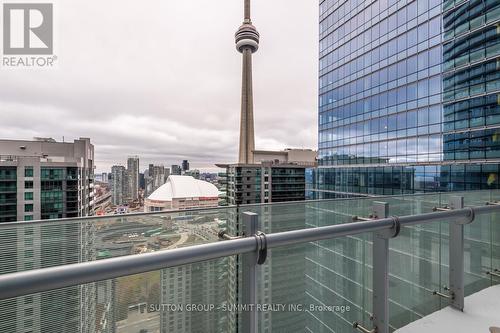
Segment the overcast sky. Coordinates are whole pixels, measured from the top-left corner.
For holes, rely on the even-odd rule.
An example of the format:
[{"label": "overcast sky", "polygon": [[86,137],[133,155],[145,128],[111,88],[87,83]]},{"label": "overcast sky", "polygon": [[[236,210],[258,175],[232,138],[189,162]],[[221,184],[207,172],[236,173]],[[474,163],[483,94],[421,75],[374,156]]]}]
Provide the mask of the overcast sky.
[{"label": "overcast sky", "polygon": [[[192,168],[211,169],[216,162],[236,162],[238,144],[241,80],[241,56],[234,47],[234,34],[242,21],[242,0],[155,0],[141,1],[119,0],[90,1],[86,0],[59,0],[55,2],[55,52],[58,57],[58,68],[47,70],[1,69],[0,92],[0,137],[12,139],[29,139],[38,136],[70,140],[80,137],[90,137],[95,147],[97,171],[106,171],[114,164],[125,164],[128,155],[139,155],[142,170],[150,163],[170,165],[189,158]],[[318,2],[309,0],[253,0],[253,21],[261,35],[261,47],[254,57],[254,84],[256,149],[317,148],[317,106]]]}]

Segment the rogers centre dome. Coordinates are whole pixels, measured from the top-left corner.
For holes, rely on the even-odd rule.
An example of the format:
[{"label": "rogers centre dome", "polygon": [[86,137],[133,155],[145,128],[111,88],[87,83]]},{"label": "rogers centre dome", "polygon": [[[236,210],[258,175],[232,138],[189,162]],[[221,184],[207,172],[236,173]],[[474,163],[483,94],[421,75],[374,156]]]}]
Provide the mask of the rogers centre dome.
[{"label": "rogers centre dome", "polygon": [[208,182],[199,180],[189,176],[184,176],[172,175],[168,177],[167,182],[152,193],[145,201],[144,212],[154,212],[170,210],[178,210],[194,208],[213,207],[218,207],[219,191],[216,186]]}]

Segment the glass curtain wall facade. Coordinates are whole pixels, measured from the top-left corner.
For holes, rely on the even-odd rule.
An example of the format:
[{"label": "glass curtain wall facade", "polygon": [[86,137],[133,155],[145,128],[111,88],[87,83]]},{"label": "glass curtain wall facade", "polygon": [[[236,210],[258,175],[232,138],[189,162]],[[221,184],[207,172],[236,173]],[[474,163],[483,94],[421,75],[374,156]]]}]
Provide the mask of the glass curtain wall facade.
[{"label": "glass curtain wall facade", "polygon": [[[319,147],[320,162],[315,181],[319,197],[331,197],[338,193],[394,194],[475,188],[498,188],[498,169],[498,165],[485,165],[486,160],[495,157],[493,152],[487,157],[485,136],[495,143],[496,132],[482,128],[483,132],[475,131],[474,141],[481,142],[484,153],[480,154],[471,143],[470,122],[479,122],[478,114],[483,115],[483,128],[489,117],[492,121],[498,111],[498,95],[487,97],[487,93],[498,91],[498,49],[492,41],[498,39],[498,1],[462,1],[458,3],[435,0],[397,1],[393,0],[373,1],[350,0],[346,1],[327,0],[320,2]],[[467,165],[471,156],[477,154],[479,164]],[[470,67],[465,57],[474,59],[478,69]],[[464,93],[464,84],[471,84],[468,93]],[[450,165],[460,159],[464,164]],[[481,98],[472,102],[474,94]],[[462,136],[467,132],[467,139]]]},{"label": "glass curtain wall facade", "polygon": [[500,140],[500,0],[486,0],[484,1],[445,1],[443,18],[444,26],[443,100],[444,108],[443,135],[444,161],[456,161],[456,165],[441,167],[442,176],[441,180],[449,189],[456,190],[488,188],[499,188]]}]

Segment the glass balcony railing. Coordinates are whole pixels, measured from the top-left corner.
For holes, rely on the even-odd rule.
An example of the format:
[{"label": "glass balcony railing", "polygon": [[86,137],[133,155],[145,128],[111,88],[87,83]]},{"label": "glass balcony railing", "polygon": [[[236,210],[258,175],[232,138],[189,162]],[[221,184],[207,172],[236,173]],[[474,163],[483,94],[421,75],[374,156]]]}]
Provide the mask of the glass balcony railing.
[{"label": "glass balcony railing", "polygon": [[0,332],[115,332],[136,333],[169,332],[352,332],[354,322],[370,330],[377,324],[378,332],[389,332],[447,306],[460,307],[464,297],[500,282],[495,269],[500,269],[500,205],[500,191],[473,192],[314,201],[90,218],[0,224]]}]

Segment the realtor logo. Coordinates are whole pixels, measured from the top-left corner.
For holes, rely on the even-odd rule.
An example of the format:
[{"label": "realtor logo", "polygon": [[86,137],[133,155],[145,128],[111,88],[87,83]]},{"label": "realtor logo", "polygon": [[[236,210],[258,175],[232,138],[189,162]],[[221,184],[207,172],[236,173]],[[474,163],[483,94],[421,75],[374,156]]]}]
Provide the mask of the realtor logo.
[{"label": "realtor logo", "polygon": [[53,5],[46,3],[11,3],[3,5],[3,55],[53,55]]}]

